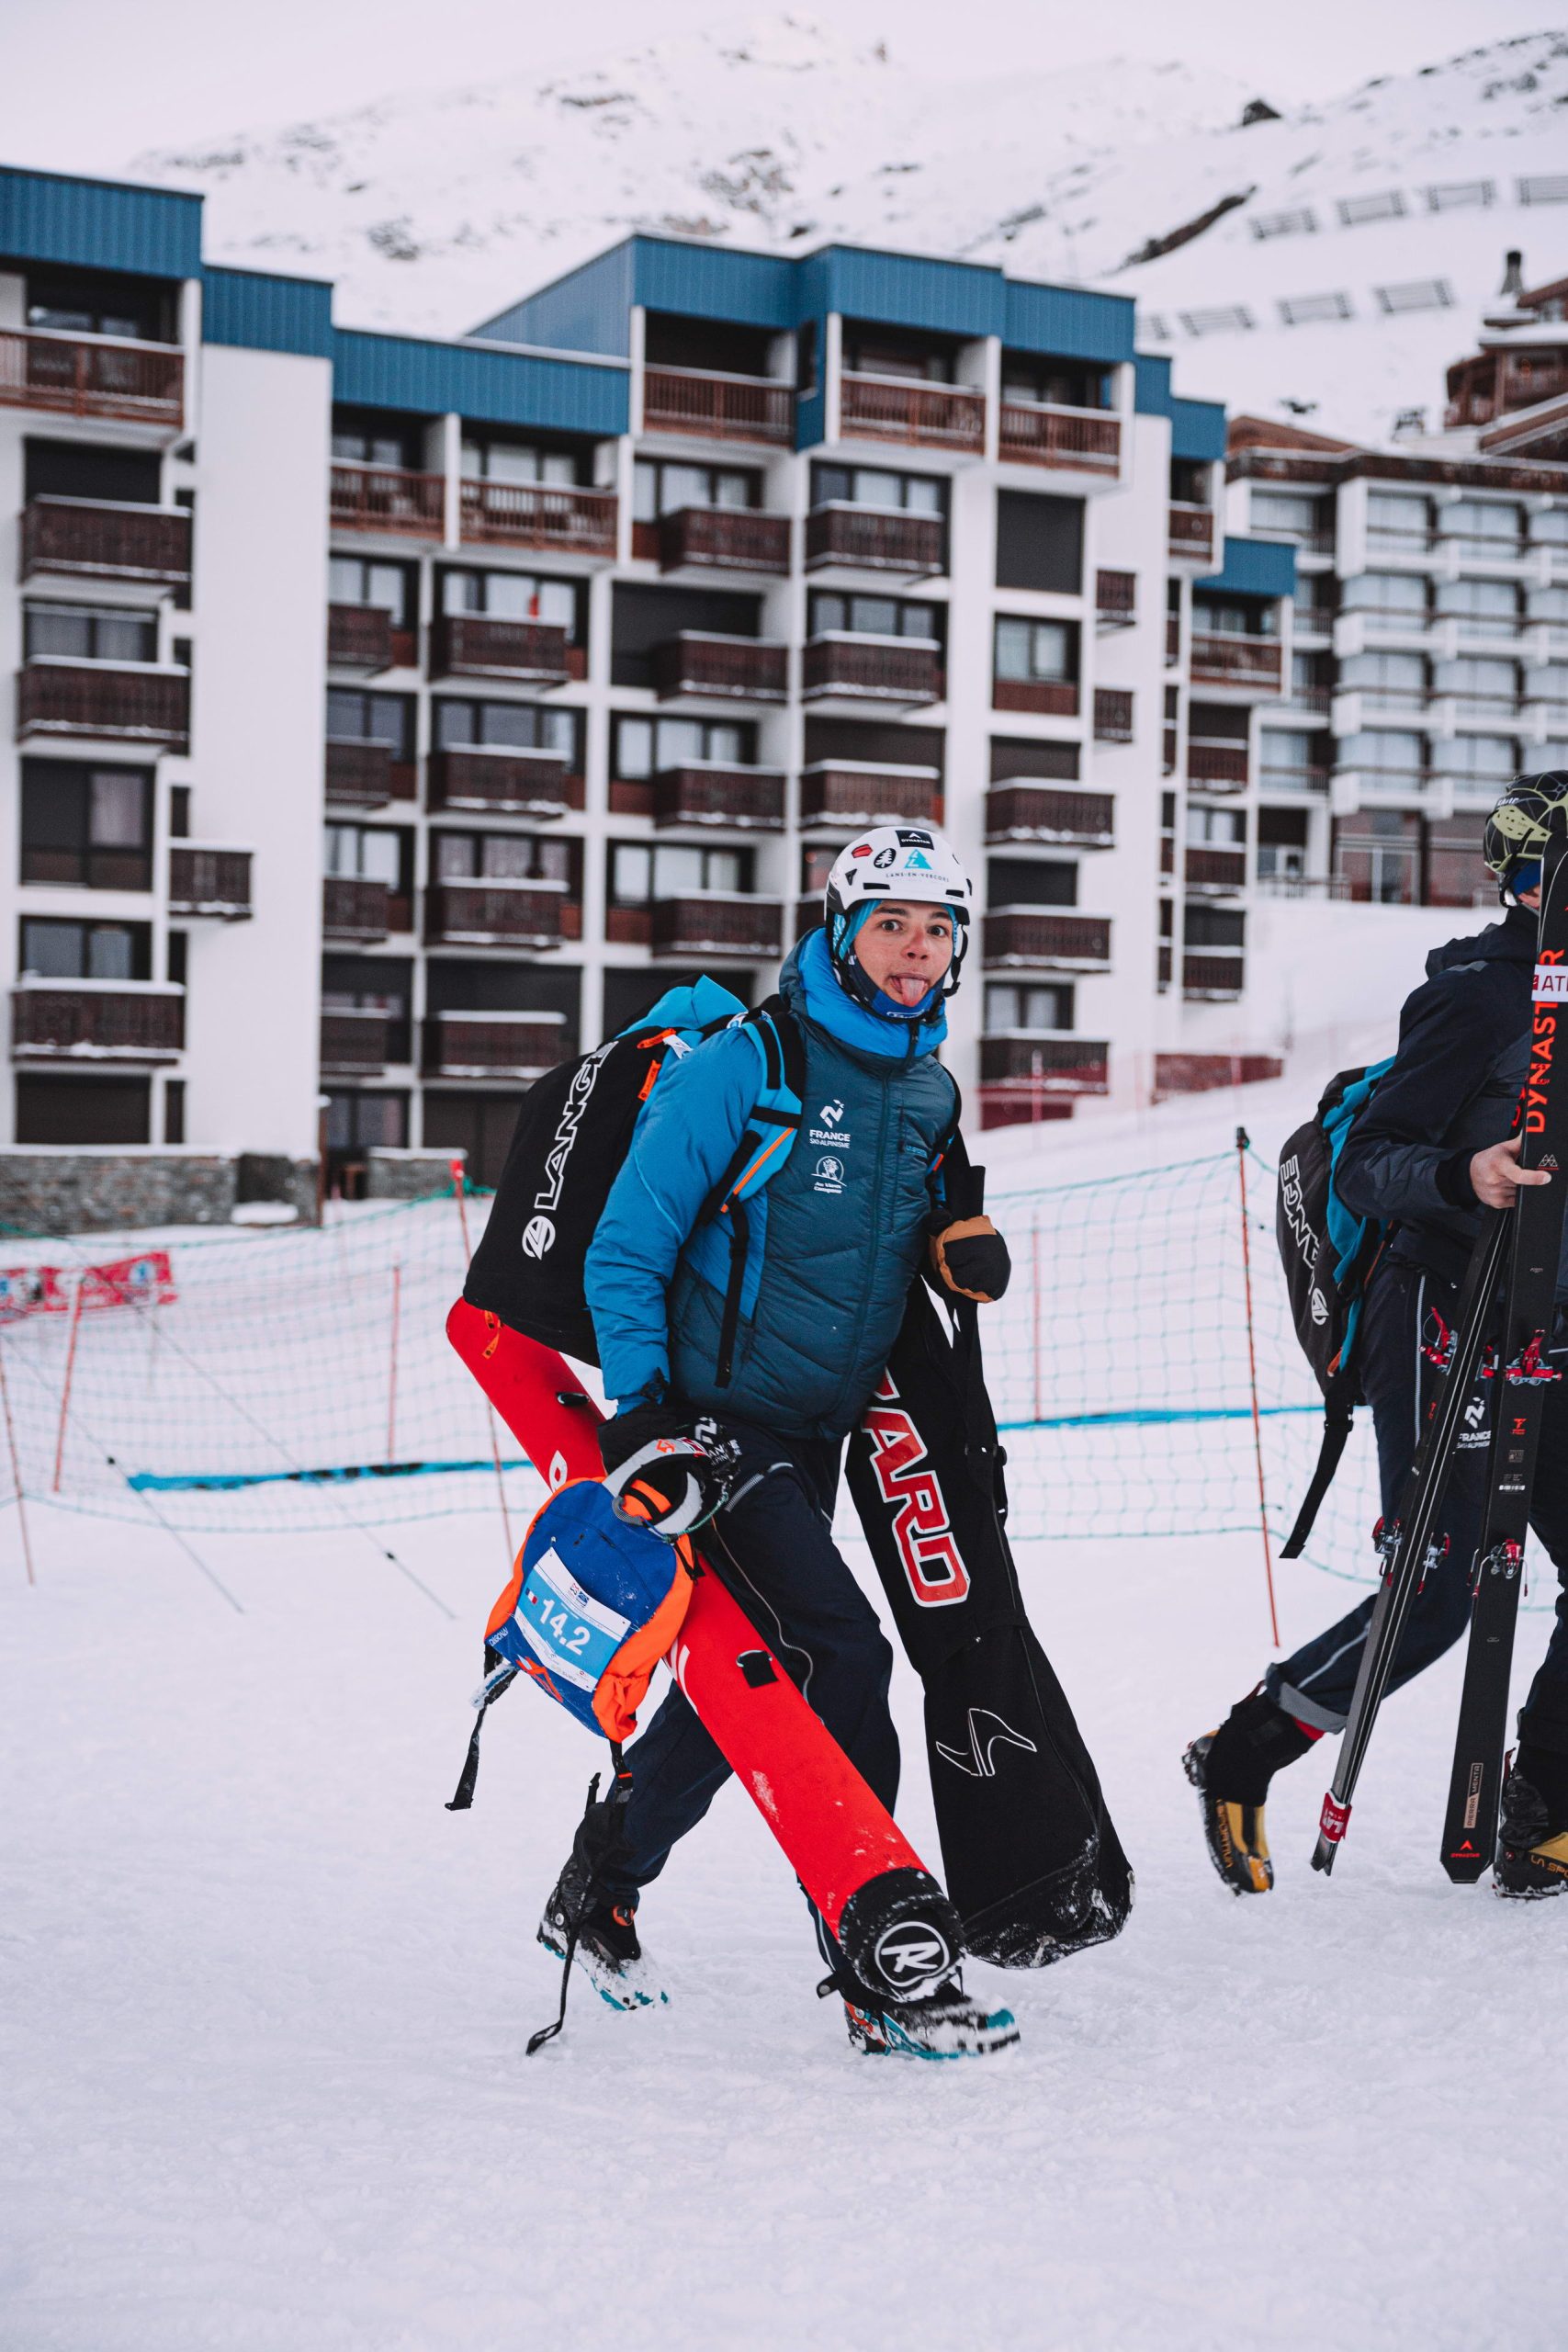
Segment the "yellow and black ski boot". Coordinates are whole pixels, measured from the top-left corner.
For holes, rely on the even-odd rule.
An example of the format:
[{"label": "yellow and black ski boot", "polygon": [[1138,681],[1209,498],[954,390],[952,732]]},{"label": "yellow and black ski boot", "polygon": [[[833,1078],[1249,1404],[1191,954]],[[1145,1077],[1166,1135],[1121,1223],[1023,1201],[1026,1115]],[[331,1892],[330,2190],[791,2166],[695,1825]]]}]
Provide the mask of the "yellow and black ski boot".
[{"label": "yellow and black ski boot", "polygon": [[1505,1782],[1493,1883],[1495,1894],[1509,1899],[1537,1900],[1562,1894],[1568,1886],[1568,1811],[1551,1804],[1540,1787],[1515,1763]]},{"label": "yellow and black ski boot", "polygon": [[1218,1729],[1193,1741],[1182,1758],[1187,1777],[1198,1792],[1209,1852],[1219,1876],[1238,1895],[1270,1892],[1275,1881],[1265,1829],[1265,1800],[1272,1773],[1307,1751],[1320,1735],[1304,1728],[1258,1690],[1239,1703]]}]

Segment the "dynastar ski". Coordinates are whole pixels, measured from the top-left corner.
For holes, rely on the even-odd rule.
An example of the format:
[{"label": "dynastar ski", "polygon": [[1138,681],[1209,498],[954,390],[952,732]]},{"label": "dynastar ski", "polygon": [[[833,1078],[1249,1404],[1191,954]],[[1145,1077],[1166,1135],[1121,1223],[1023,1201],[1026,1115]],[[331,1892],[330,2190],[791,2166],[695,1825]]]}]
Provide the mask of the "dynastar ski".
[{"label": "dynastar ski", "polygon": [[1433,1562],[1428,1557],[1464,1407],[1477,1374],[1485,1329],[1493,1308],[1504,1260],[1508,1212],[1485,1211],[1460,1297],[1447,1363],[1393,1525],[1382,1532],[1384,1569],[1367,1634],[1332,1787],[1325,1797],[1313,1866],[1329,1872],[1348,1825],[1354,1791],[1415,1597]]},{"label": "dynastar ski", "polygon": [[1511,1257],[1498,1346],[1486,1505],[1473,1571],[1474,1601],[1441,1850],[1442,1868],[1455,1883],[1472,1883],[1492,1862],[1496,1836],[1513,1648],[1531,1498],[1548,1384],[1562,1376],[1548,1362],[1568,1186],[1568,1081],[1556,1065],[1568,1046],[1568,848],[1560,848],[1544,874],[1532,1002],[1530,1064],[1523,1094],[1520,1164],[1552,1172],[1551,1184],[1520,1188],[1514,1211]]}]

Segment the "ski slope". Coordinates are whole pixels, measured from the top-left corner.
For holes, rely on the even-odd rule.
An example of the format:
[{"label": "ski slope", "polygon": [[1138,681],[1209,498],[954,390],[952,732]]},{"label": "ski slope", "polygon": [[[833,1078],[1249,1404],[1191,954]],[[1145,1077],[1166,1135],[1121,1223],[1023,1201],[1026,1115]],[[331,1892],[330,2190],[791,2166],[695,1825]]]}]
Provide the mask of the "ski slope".
[{"label": "ski slope", "polygon": [[[642,1924],[671,1993],[668,2009],[620,2018],[576,1991],[566,2040],[525,2064],[523,2041],[552,2012],[558,1978],[531,1935],[600,1750],[556,1710],[513,1695],[491,1723],[475,1811],[448,1816],[485,1614],[507,1566],[496,1514],[426,1519],[385,1530],[424,1592],[364,1543],[334,1532],[195,1537],[228,1599],[160,1529],[31,1507],[37,1586],[25,1583],[14,1510],[0,1515],[0,1747],[9,1789],[0,2041],[0,2345],[24,2352],[460,2352],[517,2343],[588,2352],[614,2334],[656,2352],[842,2343],[870,2352],[1025,2345],[1032,2352],[1316,2352],[1323,2343],[1446,2352],[1546,2352],[1562,2342],[1561,2289],[1548,2243],[1567,2071],[1560,2035],[1562,1913],[1450,1888],[1435,1860],[1459,1675],[1455,1657],[1389,1704],[1374,1742],[1346,1849],[1331,1883],[1307,1867],[1328,1758],[1321,1748],[1280,1781],[1269,1813],[1280,1891],[1244,1906],[1212,1874],[1179,1753],[1259,1675],[1269,1653],[1260,1546],[1254,1535],[1021,1547],[1030,1609],[1078,1713],[1138,1876],[1138,1906],[1122,1940],[1034,1977],[974,1972],[1016,2006],[1024,2044],[991,2062],[942,2069],[855,2058],[818,1976],[799,1898],[754,1812],[731,1787],[646,1899]],[[995,1162],[999,1215],[1018,1172],[1090,1180],[1224,1144],[1239,1108],[1271,1143],[1311,1089],[1293,1080],[1166,1114],[1018,1137]],[[1276,1566],[1287,1647],[1344,1606],[1348,1588],[1303,1563]],[[905,1826],[934,1856],[916,1684],[901,1667],[895,1697],[906,1749]],[[1538,1658],[1545,1620],[1522,1621],[1520,1682]]]}]

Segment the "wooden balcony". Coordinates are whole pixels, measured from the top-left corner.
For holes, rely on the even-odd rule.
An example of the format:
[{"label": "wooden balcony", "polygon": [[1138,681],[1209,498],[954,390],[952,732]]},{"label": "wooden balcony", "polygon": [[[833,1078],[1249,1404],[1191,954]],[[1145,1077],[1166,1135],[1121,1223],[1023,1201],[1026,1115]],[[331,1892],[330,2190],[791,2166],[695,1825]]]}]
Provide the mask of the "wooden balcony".
[{"label": "wooden balcony", "polygon": [[190,578],[191,515],[186,509],[42,496],[29,500],[22,518],[21,580],[53,574],[130,580],[170,585],[185,584]]},{"label": "wooden balcony", "polygon": [[985,438],[985,395],[980,390],[845,371],[840,378],[840,433],[844,436],[941,447],[979,456],[983,453]]},{"label": "wooden balcony", "polygon": [[1130,626],[1136,620],[1136,575],[1130,572],[1099,570],[1096,576],[1096,616],[1100,628],[1108,628]]},{"label": "wooden balcony", "polygon": [[1093,733],[1095,741],[1125,743],[1134,741],[1134,695],[1129,689],[1095,688],[1093,699]]},{"label": "wooden balcony", "polygon": [[777,703],[786,699],[788,655],[785,644],[748,638],[686,630],[656,648],[655,655],[656,689],[660,700],[680,697]]},{"label": "wooden balcony", "polygon": [[1102,1095],[1109,1091],[1109,1043],[1074,1036],[1043,1035],[1026,1032],[990,1034],[981,1039],[981,1083],[986,1091],[1016,1093],[1025,1104],[1033,1094],[1079,1096]]},{"label": "wooden balcony", "polygon": [[805,647],[802,694],[807,701],[832,698],[914,706],[942,701],[945,691],[942,648],[932,639],[883,637],[833,630],[812,638]]},{"label": "wooden balcony", "polygon": [[177,431],[184,420],[184,357],[177,347],[140,341],[0,328],[0,405],[79,416],[128,420]]},{"label": "wooden balcony", "polygon": [[1202,785],[1212,789],[1244,789],[1248,783],[1248,746],[1244,742],[1223,742],[1190,741],[1187,754],[1187,775],[1190,783]]},{"label": "wooden balcony", "polygon": [[1086,473],[1113,481],[1120,475],[1122,420],[1111,413],[1057,404],[1003,400],[999,411],[998,459]]},{"label": "wooden balcony", "polygon": [[1212,564],[1213,559],[1215,517],[1213,509],[1187,503],[1172,502],[1168,507],[1168,553],[1172,560]]},{"label": "wooden balcony", "polygon": [[172,915],[235,921],[248,919],[254,911],[252,888],[252,852],[248,849],[202,845],[177,840],[170,844],[168,909]]},{"label": "wooden balcony", "polygon": [[1282,649],[1279,639],[1193,631],[1190,654],[1190,675],[1193,685],[1225,687],[1249,695],[1279,695],[1282,684]]},{"label": "wooden balcony", "polygon": [[684,570],[736,571],[783,576],[790,568],[790,517],[736,507],[694,506],[663,514],[657,526],[660,569],[666,571]]},{"label": "wooden balcony", "polygon": [[1065,910],[1014,908],[988,913],[983,918],[982,961],[987,967],[1032,967],[1083,969],[1104,968],[1110,961],[1111,920]]},{"label": "wooden balcony", "polygon": [[759,831],[781,831],[785,822],[784,777],[781,773],[726,765],[690,763],[657,774],[652,786],[652,815],[656,827],[726,828]]},{"label": "wooden balcony", "polygon": [[655,954],[689,956],[713,954],[775,959],[781,952],[782,910],[779,901],[746,895],[691,892],[678,898],[656,899],[651,906],[651,943]]},{"label": "wooden balcony", "polygon": [[414,763],[401,759],[391,744],[359,739],[328,739],[325,747],[325,790],[328,800],[361,808],[381,807],[393,800],[412,799],[417,792]]},{"label": "wooden balcony", "polygon": [[386,1002],[373,1005],[331,1007],[323,1003],[320,1027],[320,1068],[324,1074],[353,1076],[379,1074],[390,1058],[391,1010]]},{"label": "wooden balcony", "polygon": [[1190,888],[1213,890],[1235,891],[1244,888],[1247,880],[1247,855],[1245,850],[1189,846],[1185,861],[1185,881]]},{"label": "wooden balcony", "polygon": [[615,492],[570,486],[467,479],[460,481],[460,537],[463,542],[540,548],[604,560],[613,559],[616,551],[617,502]]},{"label": "wooden balcony", "polygon": [[433,808],[516,814],[553,820],[584,806],[583,777],[570,772],[570,755],[564,752],[485,746],[463,746],[433,752],[430,762],[430,804]]},{"label": "wooden balcony", "polygon": [[946,568],[946,523],[942,515],[876,508],[837,500],[811,509],[806,523],[806,568],[810,571],[830,568],[892,573],[908,579],[940,575]]},{"label": "wooden balcony", "polygon": [[782,382],[704,370],[655,365],[645,367],[643,379],[643,431],[649,434],[671,434],[789,447],[794,444],[795,397],[793,388]]},{"label": "wooden balcony", "polygon": [[439,882],[431,886],[426,899],[426,937],[428,944],[491,944],[541,949],[558,947],[567,933],[567,884],[544,880],[491,878]]},{"label": "wooden balcony", "polygon": [[323,933],[327,938],[367,942],[386,938],[392,927],[392,891],[385,881],[348,876],[326,876],[323,885]]},{"label": "wooden balcony", "polygon": [[66,1058],[78,1061],[163,1062],[177,1057],[184,1046],[185,993],[183,988],[161,984],[24,978],[13,991],[13,1056],[17,1058]]},{"label": "wooden balcony", "polygon": [[425,1076],[476,1079],[534,1079],[561,1061],[572,1049],[564,1012],[446,1011],[428,1017],[425,1026],[423,1066]]},{"label": "wooden balcony", "polygon": [[374,675],[393,667],[413,667],[417,661],[416,632],[394,626],[392,614],[383,606],[333,604],[328,606],[328,665],[333,668]]},{"label": "wooden balcony", "polygon": [[189,674],[184,671],[43,659],[28,662],[18,674],[17,739],[42,734],[109,740],[184,750],[189,738]]},{"label": "wooden balcony", "polygon": [[1050,842],[1094,847],[1113,847],[1113,798],[1111,795],[1018,782],[1007,782],[991,786],[987,796],[987,842]]},{"label": "wooden balcony", "polygon": [[1079,688],[1077,681],[994,679],[991,706],[997,710],[1057,717],[1076,717],[1079,709]]},{"label": "wooden balcony", "polygon": [[439,615],[432,632],[431,664],[433,677],[494,677],[550,686],[562,685],[571,673],[566,628],[561,624],[466,613]]},{"label": "wooden balcony", "polygon": [[1182,959],[1182,989],[1185,998],[1195,1001],[1217,1001],[1241,996],[1244,989],[1244,957],[1239,954],[1228,956],[1184,952]]},{"label": "wooden balcony", "polygon": [[803,826],[829,826],[840,831],[860,831],[876,823],[941,823],[943,814],[942,779],[938,769],[829,759],[809,764],[801,774],[800,821]]},{"label": "wooden balcony", "polygon": [[330,521],[334,530],[369,532],[425,540],[439,540],[444,537],[446,481],[443,475],[333,460],[331,467]]}]

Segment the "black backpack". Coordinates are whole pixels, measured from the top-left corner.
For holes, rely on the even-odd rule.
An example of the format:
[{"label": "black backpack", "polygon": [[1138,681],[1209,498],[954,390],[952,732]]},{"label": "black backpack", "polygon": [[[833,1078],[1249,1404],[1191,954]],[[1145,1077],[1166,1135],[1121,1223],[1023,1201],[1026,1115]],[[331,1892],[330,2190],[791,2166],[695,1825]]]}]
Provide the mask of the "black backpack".
[{"label": "black backpack", "polygon": [[[732,1271],[726,1326],[737,1320],[747,1238],[742,1203],[779,1172],[800,1125],[806,1053],[798,1027],[777,995],[751,1012],[709,979],[661,997],[641,1023],[538,1079],[524,1099],[489,1218],[471,1261],[462,1296],[508,1327],[584,1363],[598,1365],[597,1343],[584,1293],[585,1257],[640,1114],[669,1057],[685,1054],[726,1027],[748,1025],[760,1051],[758,1097],[731,1163],[702,1210],[703,1217],[732,1209]],[[783,1147],[762,1152],[783,1134]]]}]

